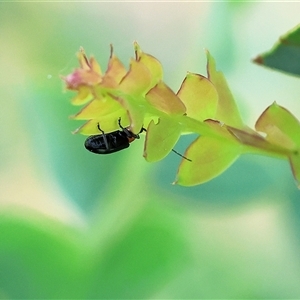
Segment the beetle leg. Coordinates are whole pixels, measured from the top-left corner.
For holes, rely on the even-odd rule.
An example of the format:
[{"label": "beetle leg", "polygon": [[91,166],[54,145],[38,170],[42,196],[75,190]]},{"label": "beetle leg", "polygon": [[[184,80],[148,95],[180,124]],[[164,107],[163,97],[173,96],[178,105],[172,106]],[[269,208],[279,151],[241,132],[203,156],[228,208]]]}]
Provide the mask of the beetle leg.
[{"label": "beetle leg", "polygon": [[98,122],[97,127],[99,130],[99,132],[100,130],[103,136],[103,138],[107,151],[109,148],[109,147],[106,135],[102,129],[101,130],[100,125]]},{"label": "beetle leg", "polygon": [[98,123],[97,122],[97,127],[99,131],[102,131],[100,132],[104,135],[105,134],[104,131],[100,128],[100,124]]},{"label": "beetle leg", "polygon": [[121,117],[119,117],[118,122],[119,127],[123,130],[124,130],[123,126],[121,124]]}]

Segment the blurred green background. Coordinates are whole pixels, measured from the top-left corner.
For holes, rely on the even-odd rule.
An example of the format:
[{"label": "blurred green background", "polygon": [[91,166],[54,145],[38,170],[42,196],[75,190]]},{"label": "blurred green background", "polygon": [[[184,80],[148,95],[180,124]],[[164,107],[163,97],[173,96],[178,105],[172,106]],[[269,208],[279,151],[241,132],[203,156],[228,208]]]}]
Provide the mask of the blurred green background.
[{"label": "blurred green background", "polygon": [[[143,140],[133,142],[129,149],[107,156],[98,156],[87,152],[82,145],[86,137],[70,133],[81,124],[67,118],[79,109],[71,106],[69,100],[74,94],[65,90],[59,75],[68,75],[77,65],[76,53],[82,45],[88,55],[94,54],[104,70],[108,60],[110,42],[114,45],[115,52],[126,66],[133,55],[133,41],[137,40],[143,50],[157,57],[163,65],[165,82],[177,91],[187,71],[205,74],[205,55],[203,49],[207,48],[215,58],[219,69],[224,72],[247,124],[252,127],[263,110],[274,101],[290,110],[296,117],[300,118],[299,79],[253,65],[250,60],[258,54],[270,49],[278,37],[299,23],[300,3],[241,2],[157,3],[120,2],[102,3],[40,3],[0,3],[0,18],[1,66],[0,73],[1,129],[0,152],[0,299],[27,298],[172,298],[300,298],[300,194],[295,185],[287,162],[259,156],[243,156],[229,169],[219,177],[203,185],[187,188],[171,185],[181,158],[172,153],[161,162],[149,164],[142,158]],[[176,150],[182,153],[194,136],[184,136],[176,146]]]}]

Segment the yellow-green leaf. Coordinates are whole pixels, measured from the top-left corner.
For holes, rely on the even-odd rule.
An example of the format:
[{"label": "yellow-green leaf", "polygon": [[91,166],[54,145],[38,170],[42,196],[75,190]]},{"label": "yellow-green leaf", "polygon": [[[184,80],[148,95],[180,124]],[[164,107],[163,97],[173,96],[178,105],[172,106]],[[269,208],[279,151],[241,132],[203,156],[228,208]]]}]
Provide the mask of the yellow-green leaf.
[{"label": "yellow-green leaf", "polygon": [[178,170],[177,177],[174,183],[184,186],[192,186],[206,182],[221,174],[223,172],[240,156],[240,148],[238,144],[234,143],[227,143],[218,139],[207,136],[200,136],[190,145],[184,155],[186,157],[192,160],[191,162],[184,159],[183,158]]},{"label": "yellow-green leaf", "polygon": [[101,68],[97,61],[94,57],[92,57],[90,58],[90,62],[91,70],[92,70],[99,75],[103,75],[102,74]]},{"label": "yellow-green leaf", "polygon": [[177,142],[180,136],[181,131],[181,127],[179,123],[174,122],[171,118],[160,118],[157,124],[152,120],[149,125],[147,129],[146,138],[144,147],[144,155],[145,159],[149,162],[155,162],[160,160],[167,156],[173,148]]},{"label": "yellow-green leaf", "polygon": [[78,94],[71,100],[71,103],[74,105],[82,105],[90,101],[94,98],[94,96],[91,92],[91,91],[90,87],[86,86],[79,86],[77,90],[78,90]]},{"label": "yellow-green leaf", "polygon": [[190,73],[188,73],[181,86],[177,94],[177,95],[185,105],[186,109],[187,116],[188,116],[197,120],[202,121],[206,119],[210,119],[215,118],[217,108],[218,100],[218,94],[215,88],[211,82],[205,77],[201,75]]},{"label": "yellow-green leaf", "polygon": [[134,45],[136,54],[136,60],[141,62],[142,63],[147,67],[150,72],[151,76],[151,83],[149,87],[150,88],[151,88],[157,84],[163,77],[163,69],[161,64],[156,58],[149,54],[144,53],[140,48],[140,47],[135,41]]},{"label": "yellow-green leaf", "polygon": [[81,68],[85,70],[90,70],[91,68],[90,63],[87,57],[83,48],[81,47],[78,53],[77,54],[77,55],[79,62]]},{"label": "yellow-green leaf", "polygon": [[88,59],[83,48],[80,48],[80,50],[77,55],[80,65],[81,68],[87,71],[90,70],[98,74],[98,75],[102,75],[101,67],[100,66],[94,57],[90,57],[92,58]]},{"label": "yellow-green leaf", "polygon": [[119,88],[123,93],[133,96],[146,95],[144,94],[148,91],[151,84],[152,78],[151,80],[151,75],[147,67],[142,63],[132,59],[130,65],[130,69],[120,83]]},{"label": "yellow-green leaf", "polygon": [[120,82],[125,75],[126,75],[127,71],[126,69],[118,57],[116,57],[113,53],[113,49],[111,46],[111,53],[110,58],[108,64],[107,70],[105,74],[105,76],[110,77],[114,79],[116,83],[120,83]]},{"label": "yellow-green leaf", "polygon": [[208,78],[212,83],[216,89],[219,97],[217,110],[215,118],[220,121],[230,126],[238,128],[243,128],[244,126],[243,122],[233,96],[229,88],[226,80],[222,72],[216,70],[216,64],[214,59],[207,50],[207,68]]},{"label": "yellow-green leaf", "polygon": [[256,123],[255,127],[257,131],[263,132],[267,134],[266,138],[269,142],[286,148],[291,150],[300,148],[300,123],[289,111],[279,105],[275,102],[265,110],[259,118]]},{"label": "yellow-green leaf", "polygon": [[100,117],[107,116],[111,114],[115,114],[119,112],[121,116],[122,115],[126,112],[124,108],[115,100],[108,96],[107,96],[100,99],[95,99],[90,102],[84,107],[75,115],[71,117],[72,119],[79,120],[83,120],[96,119]]},{"label": "yellow-green leaf", "polygon": [[165,113],[170,114],[182,115],[186,112],[186,108],[182,101],[180,99],[164,82],[160,81],[159,83],[148,92],[146,96],[146,100],[154,107],[159,110]]}]

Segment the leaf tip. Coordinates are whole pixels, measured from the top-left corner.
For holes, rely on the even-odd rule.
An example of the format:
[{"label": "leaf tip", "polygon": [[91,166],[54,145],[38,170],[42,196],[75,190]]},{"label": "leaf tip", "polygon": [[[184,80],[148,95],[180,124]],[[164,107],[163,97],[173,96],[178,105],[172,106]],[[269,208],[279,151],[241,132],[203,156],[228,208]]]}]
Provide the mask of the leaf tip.
[{"label": "leaf tip", "polygon": [[141,53],[142,51],[137,41],[134,41],[133,45],[134,47],[135,57],[137,61],[140,59]]},{"label": "leaf tip", "polygon": [[264,63],[263,57],[259,55],[260,56],[258,56],[252,60],[254,63],[261,65],[265,64]]},{"label": "leaf tip", "polygon": [[83,46],[80,46],[79,49],[80,54],[81,53],[85,53]]},{"label": "leaf tip", "polygon": [[113,46],[113,45],[111,42],[110,47],[110,59],[112,59],[113,55],[113,49],[114,51]]}]

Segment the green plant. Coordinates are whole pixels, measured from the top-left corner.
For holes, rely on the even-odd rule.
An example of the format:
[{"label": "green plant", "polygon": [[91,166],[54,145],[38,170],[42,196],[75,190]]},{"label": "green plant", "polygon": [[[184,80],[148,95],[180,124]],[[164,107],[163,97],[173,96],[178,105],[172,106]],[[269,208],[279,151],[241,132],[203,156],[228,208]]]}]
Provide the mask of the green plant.
[{"label": "green plant", "polygon": [[[131,59],[129,72],[114,54],[112,48],[107,70],[103,74],[97,61],[92,57],[88,59],[82,48],[78,54],[80,68],[64,78],[68,89],[75,90],[79,93],[71,102],[75,105],[87,104],[72,118],[78,120],[88,120],[83,126],[76,130],[77,133],[89,135],[99,134],[98,123],[106,134],[119,129],[117,119],[121,118],[124,125],[129,126],[134,133],[139,133],[142,127],[147,127],[144,149],[144,156],[147,161],[154,162],[163,159],[173,148],[181,134],[194,133],[199,135],[188,147],[184,155],[189,158],[192,162],[182,158],[175,183],[185,186],[190,186],[203,183],[217,176],[229,167],[241,154],[248,153],[267,155],[289,160],[295,179],[299,187],[300,181],[300,123],[289,111],[275,102],[266,109],[257,120],[254,130],[245,125],[223,74],[217,70],[214,58],[206,50],[207,60],[207,77],[198,74],[188,73],[176,94],[163,81],[163,71],[160,62],[152,56],[143,52],[137,43],[134,43],[135,59]],[[293,40],[299,40],[299,28],[291,33]],[[255,61],[263,62],[262,58]]]}]

